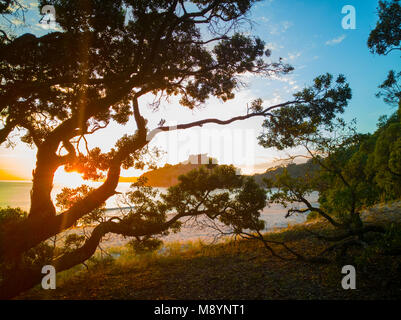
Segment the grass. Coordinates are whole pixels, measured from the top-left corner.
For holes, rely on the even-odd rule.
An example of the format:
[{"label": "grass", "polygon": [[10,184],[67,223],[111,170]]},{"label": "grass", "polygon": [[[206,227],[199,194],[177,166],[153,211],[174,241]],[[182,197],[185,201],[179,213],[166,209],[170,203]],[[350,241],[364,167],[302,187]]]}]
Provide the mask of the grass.
[{"label": "grass", "polygon": [[[103,253],[103,258],[98,254],[87,263],[87,267],[81,265],[57,275],[57,290],[43,290],[37,287],[22,295],[17,299],[244,299],[401,299],[401,257],[376,256],[368,262],[356,259],[358,252],[354,251],[348,256],[328,265],[312,264],[299,261],[283,261],[273,257],[265,250],[260,242],[246,240],[238,241],[228,240],[222,243],[207,245],[199,241],[166,243],[158,252],[136,255],[127,247],[112,248],[107,251],[113,258]],[[302,225],[293,226],[266,234],[266,239],[284,241],[292,248],[305,255],[314,255],[322,250],[326,244],[305,231],[305,227],[316,232],[329,235],[336,232],[327,224],[319,219]],[[357,290],[343,290],[341,286],[342,275],[341,270],[345,264],[355,265],[357,272]],[[288,257],[287,253],[280,247],[276,247],[277,252]],[[387,224],[379,219],[379,223]]]}]

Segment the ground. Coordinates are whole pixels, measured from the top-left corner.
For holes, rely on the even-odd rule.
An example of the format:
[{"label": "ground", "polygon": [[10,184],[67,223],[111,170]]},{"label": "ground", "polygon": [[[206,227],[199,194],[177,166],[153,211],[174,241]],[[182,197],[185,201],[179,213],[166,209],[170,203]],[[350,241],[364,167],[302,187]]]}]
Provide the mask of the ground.
[{"label": "ground", "polygon": [[[43,290],[39,286],[21,295],[16,299],[184,299],[401,299],[401,256],[378,256],[362,259],[357,248],[346,257],[335,259],[334,255],[329,256],[336,261],[330,264],[313,264],[300,261],[285,261],[272,257],[263,247],[261,243],[247,240],[243,241],[229,241],[213,245],[205,245],[199,242],[175,243],[168,243],[162,252],[137,256],[125,246],[108,251],[115,259],[103,254],[103,259],[97,258],[88,262],[87,267],[79,266],[58,275],[56,290]],[[284,241],[292,248],[305,255],[315,255],[328,245],[312,236],[306,229],[328,234],[335,232],[328,224],[322,221],[316,221],[267,234],[265,238]],[[377,207],[364,214],[366,221],[386,225],[400,222],[401,211],[399,202],[397,205]],[[341,269],[346,264],[354,265],[357,271],[356,290],[344,290],[341,285],[342,276]],[[286,255],[283,249],[277,248],[279,253]]]}]

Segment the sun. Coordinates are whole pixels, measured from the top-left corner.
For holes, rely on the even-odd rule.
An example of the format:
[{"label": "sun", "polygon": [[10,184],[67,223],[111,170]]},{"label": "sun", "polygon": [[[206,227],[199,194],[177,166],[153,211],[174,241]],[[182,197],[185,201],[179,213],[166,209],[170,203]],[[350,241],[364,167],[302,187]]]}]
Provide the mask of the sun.
[{"label": "sun", "polygon": [[87,183],[85,184],[89,183],[83,179],[79,173],[75,172],[66,172],[63,167],[59,167],[55,173],[54,177],[54,181],[55,183],[66,187],[75,188],[81,186],[81,185]]}]

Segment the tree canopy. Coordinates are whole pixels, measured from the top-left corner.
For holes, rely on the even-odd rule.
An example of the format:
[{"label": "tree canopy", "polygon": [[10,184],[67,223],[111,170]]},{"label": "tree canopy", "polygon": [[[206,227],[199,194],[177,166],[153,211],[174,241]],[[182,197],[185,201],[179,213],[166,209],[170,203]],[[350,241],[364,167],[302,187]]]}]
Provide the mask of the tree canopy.
[{"label": "tree canopy", "polygon": [[[31,195],[31,205],[28,215],[5,227],[0,232],[0,256],[9,278],[1,285],[8,295],[33,286],[40,275],[39,265],[31,265],[28,269],[19,261],[35,248],[42,248],[50,238],[84,220],[97,223],[90,236],[82,243],[76,239],[69,241],[77,245],[75,249],[61,252],[52,262],[60,272],[84,261],[91,256],[104,235],[111,232],[131,237],[150,237],[174,227],[187,208],[183,203],[199,199],[208,189],[181,189],[186,179],[164,199],[164,203],[148,202],[138,193],[132,193],[132,201],[144,201],[142,208],[125,219],[102,217],[102,207],[107,199],[115,194],[121,169],[130,167],[143,168],[146,164],[143,157],[148,153],[147,144],[157,132],[185,129],[210,123],[223,125],[253,117],[265,117],[265,132],[261,139],[264,145],[281,148],[295,145],[294,134],[313,134],[321,124],[329,124],[337,114],[343,112],[351,96],[351,91],[342,74],[335,79],[328,74],[316,78],[313,85],[295,94],[292,100],[268,106],[260,99],[253,101],[250,113],[224,120],[211,118],[178,125],[173,128],[164,125],[151,129],[141,112],[143,96],[153,94],[156,98],[153,107],[157,112],[161,97],[177,96],[182,107],[194,109],[212,96],[225,101],[235,98],[235,91],[241,86],[240,76],[246,74],[269,76],[289,73],[294,69],[282,60],[271,61],[270,53],[262,40],[240,31],[255,0],[194,0],[190,1],[116,0],[53,0],[40,3],[53,5],[57,13],[57,22],[60,29],[39,37],[29,33],[17,37],[5,34],[0,43],[0,117],[4,124],[0,132],[0,143],[13,142],[11,133],[20,130],[19,140],[36,148],[37,152]],[[253,182],[236,185],[240,190],[232,211],[222,214],[223,222],[235,221],[236,229],[241,230],[253,222],[259,232],[261,226],[254,218],[264,201],[262,194]],[[83,186],[75,190],[64,190],[54,205],[51,196],[54,174],[60,166],[82,174],[85,179],[104,179],[102,184],[94,189]],[[91,149],[85,147],[85,137],[105,128],[113,121],[124,126],[130,119],[135,119],[136,128],[127,128],[127,133],[118,139],[110,151],[104,152],[97,146]],[[232,189],[233,175],[226,171],[228,181],[211,178],[209,188]],[[2,14],[7,14],[14,1],[2,1]],[[177,213],[172,220],[166,220],[166,210],[173,210]],[[15,273],[24,274],[23,278],[14,277]],[[231,202],[226,197],[220,203]]]},{"label": "tree canopy", "polygon": [[401,38],[401,4],[399,0],[379,0],[378,14],[379,20],[376,25],[375,29],[371,31],[368,40],[368,46],[372,52],[377,54],[386,55],[394,50],[401,50],[400,44]]}]

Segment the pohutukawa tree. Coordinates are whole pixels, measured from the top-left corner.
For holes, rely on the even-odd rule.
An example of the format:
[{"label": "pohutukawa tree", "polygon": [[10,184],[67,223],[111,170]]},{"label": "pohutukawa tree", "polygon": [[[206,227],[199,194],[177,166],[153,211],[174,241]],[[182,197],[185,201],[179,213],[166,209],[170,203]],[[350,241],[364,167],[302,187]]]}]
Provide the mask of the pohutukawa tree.
[{"label": "pohutukawa tree", "polygon": [[[26,217],[20,212],[3,216],[0,233],[0,253],[3,269],[1,297],[10,297],[40,282],[42,265],[37,263],[41,246],[50,238],[73,226],[81,219],[94,217],[108,198],[114,195],[122,168],[142,167],[147,145],[156,132],[171,130],[166,126],[148,129],[147,122],[141,114],[141,98],[149,94],[179,97],[182,108],[195,108],[213,96],[225,101],[234,98],[234,93],[240,84],[239,75],[247,73],[267,76],[289,73],[293,68],[281,61],[271,62],[263,40],[239,32],[240,21],[245,20],[255,0],[175,0],[171,1],[151,0],[54,0],[39,3],[55,5],[60,30],[38,37],[28,33],[17,37],[10,35],[1,36],[0,53],[0,111],[3,127],[0,131],[0,143],[7,142],[12,132],[19,129],[21,142],[34,146],[37,150],[36,165],[34,171],[30,210]],[[316,85],[294,95],[294,99],[274,106],[263,106],[263,101],[257,99],[252,105],[252,113],[225,120],[211,118],[179,125],[175,129],[180,130],[209,123],[225,124],[258,116],[274,121],[268,130],[288,130],[312,130],[321,122],[330,122],[336,112],[342,112],[350,96],[350,89],[341,76],[336,83],[326,76],[324,85]],[[161,203],[159,208],[152,207],[135,215],[135,211],[124,218],[98,220],[91,236],[75,248],[64,252],[50,261],[59,272],[87,260],[94,252],[102,237],[109,232],[137,238],[147,237],[167,231],[184,215],[193,214],[183,203],[175,206],[176,215],[170,220],[156,213],[166,213],[166,204]],[[57,212],[51,197],[54,173],[61,166],[80,173],[86,179],[105,179],[99,188],[74,191],[81,195]],[[105,128],[113,121],[122,125],[135,118],[136,128],[127,127],[127,134],[119,139],[109,152],[102,152],[98,147],[82,150],[80,142],[88,135]],[[14,1],[1,1],[2,5],[11,5]],[[214,218],[212,205],[207,213]],[[127,22],[125,12],[131,12]],[[239,206],[237,211],[241,213],[244,207]],[[177,196],[176,201],[187,200]]]},{"label": "pohutukawa tree", "polygon": [[386,55],[395,50],[401,50],[401,4],[400,0],[379,0],[378,15],[379,19],[374,30],[372,30],[369,36],[367,44],[372,53],[376,53],[382,55]]},{"label": "pohutukawa tree", "polygon": [[[370,233],[385,233],[384,227],[373,224],[365,223],[362,219],[361,214],[364,206],[370,206],[376,203],[383,192],[383,188],[378,184],[372,171],[379,171],[379,167],[371,168],[374,159],[369,135],[357,134],[354,128],[342,120],[338,120],[326,126],[322,126],[319,130],[311,134],[303,133],[291,139],[290,144],[294,143],[305,148],[306,155],[302,155],[317,165],[319,169],[296,178],[290,176],[286,170],[275,178],[265,181],[268,188],[268,201],[288,207],[286,217],[296,214],[302,214],[311,213],[315,216],[321,216],[339,232],[334,236],[327,236],[310,232],[315,236],[326,241],[332,242],[332,244],[312,259],[316,261],[322,261],[324,255],[335,249],[341,249],[343,255],[350,246],[367,246],[366,235]],[[260,135],[262,145],[268,141],[275,144],[279,147],[284,147],[288,142],[269,135]],[[317,190],[319,206],[311,203],[309,196]],[[304,208],[298,207],[300,202]]]}]

